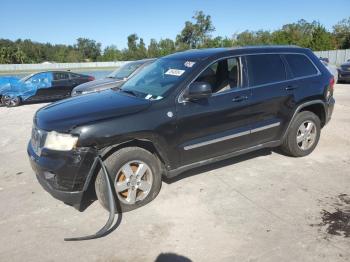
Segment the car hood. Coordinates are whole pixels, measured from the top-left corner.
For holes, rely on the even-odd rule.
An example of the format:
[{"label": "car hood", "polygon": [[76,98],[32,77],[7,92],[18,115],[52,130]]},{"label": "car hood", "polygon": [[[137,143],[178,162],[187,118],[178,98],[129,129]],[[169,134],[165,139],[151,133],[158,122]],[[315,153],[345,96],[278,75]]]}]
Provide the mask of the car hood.
[{"label": "car hood", "polygon": [[346,62],[342,64],[340,65],[342,66],[350,66],[350,62]]},{"label": "car hood", "polygon": [[82,96],[74,97],[51,104],[37,111],[34,120],[34,124],[39,128],[48,131],[54,130],[58,132],[70,132],[73,128],[98,121],[114,118],[131,114],[144,110],[150,106],[151,102],[141,98],[131,96],[112,90],[107,90],[102,92],[89,94]]},{"label": "car hood", "polygon": [[114,87],[118,87],[120,84],[124,82],[124,80],[120,80],[113,78],[102,78],[104,79],[100,79],[84,83],[76,87],[75,87],[73,92],[77,92],[96,91],[101,90],[106,88],[106,87],[110,88]]}]

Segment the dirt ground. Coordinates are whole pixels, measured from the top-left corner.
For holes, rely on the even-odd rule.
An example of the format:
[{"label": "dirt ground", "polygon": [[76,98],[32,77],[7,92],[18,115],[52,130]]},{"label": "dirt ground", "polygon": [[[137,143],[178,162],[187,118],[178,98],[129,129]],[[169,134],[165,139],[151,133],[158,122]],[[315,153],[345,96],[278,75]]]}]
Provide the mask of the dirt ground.
[{"label": "dirt ground", "polygon": [[277,151],[263,150],[190,171],[171,181],[163,182],[161,193],[153,202],[135,211],[123,214],[120,225],[109,236],[96,240],[77,242],[64,242],[63,237],[80,236],[96,232],[107,220],[108,214],[96,201],[83,214],[56,200],[43,190],[37,181],[27,159],[26,148],[30,136],[33,114],[42,104],[21,106],[17,108],[0,108],[0,261],[346,261],[350,259],[350,84],[335,86],[336,105],[332,120],[322,131],[320,143],[312,154],[304,158],[292,158],[284,156]]}]

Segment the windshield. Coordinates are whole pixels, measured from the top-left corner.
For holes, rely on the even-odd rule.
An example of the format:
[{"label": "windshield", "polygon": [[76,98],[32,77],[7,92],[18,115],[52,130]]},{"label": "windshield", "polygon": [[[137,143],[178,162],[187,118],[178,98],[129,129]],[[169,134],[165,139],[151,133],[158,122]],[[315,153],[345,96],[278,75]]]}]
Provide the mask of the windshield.
[{"label": "windshield", "polygon": [[35,74],[31,74],[27,76],[26,76],[21,79],[20,78],[20,82],[24,83],[25,82]]},{"label": "windshield", "polygon": [[133,62],[124,65],[119,68],[111,73],[111,74],[107,76],[110,78],[122,79],[120,80],[127,78],[141,66],[145,63],[143,62]]},{"label": "windshield", "polygon": [[120,90],[126,92],[148,99],[154,100],[163,98],[164,94],[181,81],[192,69],[196,62],[178,59],[164,58],[163,59],[159,59],[148,66],[142,70],[136,75],[126,82]]}]

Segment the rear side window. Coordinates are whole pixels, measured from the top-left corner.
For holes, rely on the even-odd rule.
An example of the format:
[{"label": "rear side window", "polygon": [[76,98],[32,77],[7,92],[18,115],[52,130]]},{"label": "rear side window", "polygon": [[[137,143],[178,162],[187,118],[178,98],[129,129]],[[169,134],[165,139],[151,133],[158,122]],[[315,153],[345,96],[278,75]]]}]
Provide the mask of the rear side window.
[{"label": "rear side window", "polygon": [[285,67],[280,55],[276,54],[268,54],[264,55],[252,55],[246,56],[247,65],[248,69],[248,73],[249,85],[252,86],[267,84],[286,80],[286,72]]},{"label": "rear side window", "polygon": [[288,54],[284,55],[286,59],[294,77],[301,77],[313,75],[317,74],[317,70],[310,60],[309,58],[304,55],[292,54]]},{"label": "rear side window", "polygon": [[54,75],[54,80],[64,80],[69,79],[69,77],[68,73],[60,72],[55,72]]},{"label": "rear side window", "polygon": [[79,78],[79,75],[78,74],[70,73],[70,77],[73,78]]}]

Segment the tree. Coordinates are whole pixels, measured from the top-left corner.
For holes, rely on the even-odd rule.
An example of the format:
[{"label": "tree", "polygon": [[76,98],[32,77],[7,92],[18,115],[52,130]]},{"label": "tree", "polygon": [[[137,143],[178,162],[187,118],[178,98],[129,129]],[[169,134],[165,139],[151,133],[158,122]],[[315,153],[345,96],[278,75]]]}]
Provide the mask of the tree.
[{"label": "tree", "polygon": [[177,45],[180,46],[181,49],[185,47],[192,48],[198,48],[205,45],[205,43],[209,41],[211,37],[210,33],[215,31],[215,28],[212,23],[210,15],[206,15],[201,11],[197,11],[192,18],[196,22],[194,23],[187,21],[185,22],[185,26],[179,35],[177,35],[176,40]]},{"label": "tree", "polygon": [[143,38],[140,38],[140,40],[137,46],[137,59],[142,59],[147,57],[147,51]]},{"label": "tree", "polygon": [[310,42],[308,47],[315,51],[329,50],[334,48],[333,44],[332,43],[332,37],[331,33],[327,32],[327,30],[323,26],[319,24],[313,31],[312,34],[312,38]]},{"label": "tree", "polygon": [[337,48],[346,49],[350,48],[350,17],[342,20],[336,24],[333,28],[333,33]]},{"label": "tree", "polygon": [[89,39],[85,38],[78,38],[75,47],[81,54],[83,58],[84,59],[94,61],[98,60],[97,59],[101,54],[101,43],[98,43],[94,40]]},{"label": "tree", "polygon": [[164,56],[175,52],[176,51],[175,46],[175,42],[172,40],[167,38],[165,39],[161,39],[158,44],[159,48],[159,50],[160,56]]},{"label": "tree", "polygon": [[157,41],[155,39],[151,39],[147,49],[148,57],[153,58],[158,57],[159,55],[159,49]]},{"label": "tree", "polygon": [[104,49],[103,54],[101,59],[104,61],[115,61],[120,60],[121,56],[121,52],[120,51],[115,45],[110,45],[112,46],[108,46]]}]

